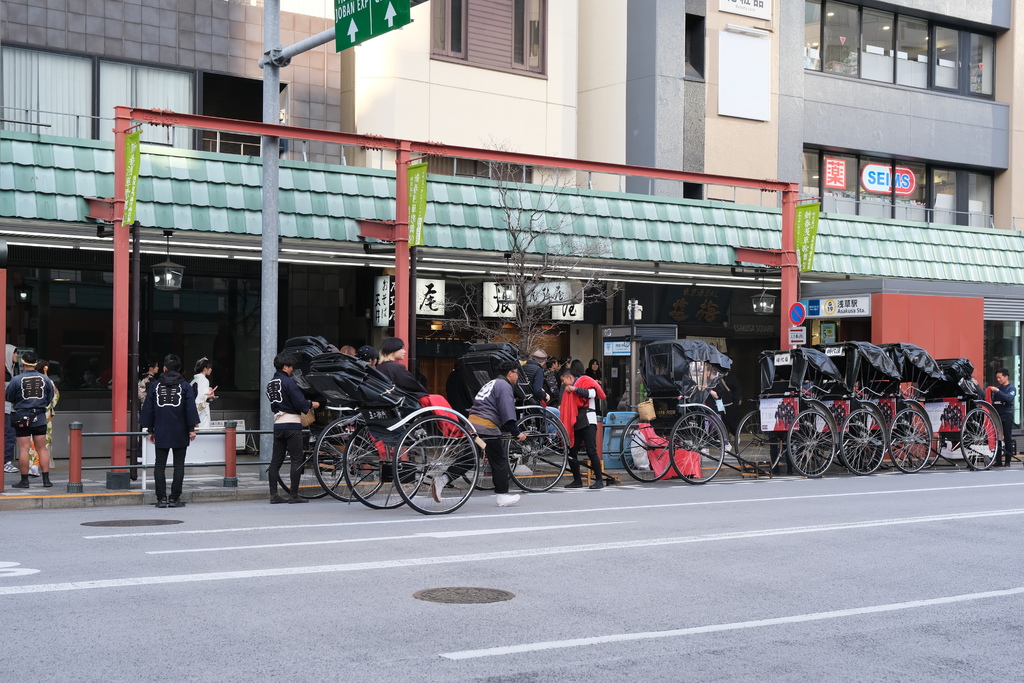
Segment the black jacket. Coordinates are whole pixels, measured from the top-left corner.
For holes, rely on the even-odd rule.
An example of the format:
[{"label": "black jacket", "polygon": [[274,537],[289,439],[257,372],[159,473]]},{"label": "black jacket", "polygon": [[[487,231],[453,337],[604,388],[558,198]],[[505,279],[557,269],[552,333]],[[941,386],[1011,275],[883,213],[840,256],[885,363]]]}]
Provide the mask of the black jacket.
[{"label": "black jacket", "polygon": [[[298,387],[293,377],[282,371],[277,370],[266,388],[266,394],[271,405],[271,409],[275,414],[282,413],[289,415],[300,415],[309,411],[312,407],[311,401],[306,398]],[[302,429],[301,420],[280,422],[275,421],[274,430],[292,429]]]},{"label": "black jacket", "polygon": [[376,369],[388,377],[397,387],[417,400],[428,395],[428,393],[423,385],[419,383],[407,368],[396,361],[386,361],[378,364]]},{"label": "black jacket", "polygon": [[544,370],[537,360],[530,358],[522,365],[521,369],[529,383],[533,397],[538,401],[545,401],[546,395],[544,377]]},{"label": "black jacket", "polygon": [[194,431],[200,420],[195,401],[195,393],[190,383],[177,372],[169,371],[163,373],[154,381],[150,383],[146,399],[143,403],[140,418],[140,425],[154,434],[156,448],[186,448],[190,444],[189,433]]}]

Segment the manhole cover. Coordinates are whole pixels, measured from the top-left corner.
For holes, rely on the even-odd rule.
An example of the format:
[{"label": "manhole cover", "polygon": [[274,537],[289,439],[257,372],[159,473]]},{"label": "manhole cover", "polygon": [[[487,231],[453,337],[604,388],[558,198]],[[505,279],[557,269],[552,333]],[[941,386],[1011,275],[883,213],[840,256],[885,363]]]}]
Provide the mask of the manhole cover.
[{"label": "manhole cover", "polygon": [[82,526],[101,527],[126,527],[149,526],[171,525],[183,523],[183,520],[155,519],[141,519],[137,520],[115,520],[86,522],[81,524]]},{"label": "manhole cover", "polygon": [[468,587],[444,587],[424,590],[414,593],[413,597],[420,600],[450,604],[476,604],[491,603],[510,600],[515,597],[514,593],[496,589]]}]

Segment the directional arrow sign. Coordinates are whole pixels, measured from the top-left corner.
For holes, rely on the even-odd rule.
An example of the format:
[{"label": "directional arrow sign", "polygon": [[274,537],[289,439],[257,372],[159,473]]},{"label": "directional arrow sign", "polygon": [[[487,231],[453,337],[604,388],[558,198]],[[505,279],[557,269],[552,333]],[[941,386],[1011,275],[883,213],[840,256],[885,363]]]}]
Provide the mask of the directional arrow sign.
[{"label": "directional arrow sign", "polygon": [[336,50],[339,52],[373,38],[411,23],[410,0],[335,0],[335,18]]}]

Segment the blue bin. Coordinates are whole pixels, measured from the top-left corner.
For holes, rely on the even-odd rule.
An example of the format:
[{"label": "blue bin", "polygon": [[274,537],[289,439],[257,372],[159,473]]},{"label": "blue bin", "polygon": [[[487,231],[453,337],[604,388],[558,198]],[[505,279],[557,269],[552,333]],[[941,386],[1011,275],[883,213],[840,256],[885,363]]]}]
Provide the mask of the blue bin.
[{"label": "blue bin", "polygon": [[610,412],[604,418],[602,450],[602,456],[605,469],[623,469],[621,458],[622,439],[625,428],[632,419],[636,416],[636,412]]}]

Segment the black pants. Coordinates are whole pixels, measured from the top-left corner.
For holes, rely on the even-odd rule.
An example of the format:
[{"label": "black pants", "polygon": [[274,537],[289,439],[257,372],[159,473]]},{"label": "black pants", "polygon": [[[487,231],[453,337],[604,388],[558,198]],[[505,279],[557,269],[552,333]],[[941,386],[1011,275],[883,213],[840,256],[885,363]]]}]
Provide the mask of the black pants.
[{"label": "black pants", "polygon": [[568,465],[574,481],[578,482],[582,480],[580,466],[577,455],[582,445],[584,447],[592,469],[596,477],[601,478],[602,474],[602,465],[598,453],[596,442],[596,425],[590,424],[581,429],[576,429],[574,435],[574,443],[568,454]]},{"label": "black pants", "polygon": [[173,451],[173,475],[170,499],[175,500],[180,498],[182,491],[187,447],[169,449],[165,448],[155,448],[155,459],[154,478],[156,495],[158,499],[166,498],[166,477],[165,470],[169,452]]},{"label": "black pants", "polygon": [[286,451],[290,459],[290,487],[293,495],[298,495],[298,487],[302,472],[303,466],[302,429],[283,429],[273,431],[273,449],[271,462],[268,468],[268,476],[271,497],[277,495],[279,472],[284,460]]},{"label": "black pants", "polygon": [[[1003,460],[1003,464],[1008,467],[1011,465],[1012,442],[1013,438],[1012,434],[1014,425],[1012,416],[1004,416],[1000,415],[1004,436],[1004,440],[1002,452]],[[998,467],[1001,463],[997,460],[994,464]]]},{"label": "black pants", "polygon": [[17,450],[16,435],[10,421],[10,414],[5,413],[4,440],[4,462],[13,462]]}]

